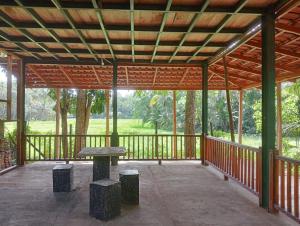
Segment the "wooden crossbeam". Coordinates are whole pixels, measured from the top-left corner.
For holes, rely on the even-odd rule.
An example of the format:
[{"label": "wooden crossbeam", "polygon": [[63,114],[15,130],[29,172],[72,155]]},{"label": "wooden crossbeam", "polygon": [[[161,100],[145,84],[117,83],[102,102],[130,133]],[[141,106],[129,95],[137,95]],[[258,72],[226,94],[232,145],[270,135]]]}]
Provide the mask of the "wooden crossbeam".
[{"label": "wooden crossbeam", "polygon": [[[249,73],[256,75],[257,75],[261,76],[261,72],[250,68],[248,66],[247,68],[236,65],[234,65],[227,63],[227,68],[228,68],[241,71]],[[218,63],[215,64],[221,66],[222,66],[222,63],[218,62]]]},{"label": "wooden crossbeam", "polygon": [[[231,77],[247,81],[252,82],[261,82],[261,80],[259,79],[255,79],[245,76],[232,73],[228,73],[228,76]],[[210,67],[209,71],[210,69],[213,73],[221,75],[223,74],[223,72],[217,69],[213,68]]]},{"label": "wooden crossbeam", "polygon": [[27,39],[34,43],[38,46],[43,50],[51,55],[56,59],[58,59],[58,58],[55,54],[51,53],[46,45],[42,43],[37,43],[34,38],[28,31],[24,29],[20,29],[16,28],[15,23],[12,19],[9,18],[6,14],[1,11],[0,12],[0,19],[6,23],[12,28],[14,28],[24,35]]},{"label": "wooden crossbeam", "polygon": [[155,84],[158,71],[158,66],[157,68],[156,66],[154,75],[152,85],[153,87]]},{"label": "wooden crossbeam", "polygon": [[129,78],[128,71],[128,67],[125,67],[126,79],[126,85],[129,85]]},{"label": "wooden crossbeam", "polygon": [[102,83],[96,70],[94,66],[92,66],[93,72],[97,80],[99,85],[103,84]]},{"label": "wooden crossbeam", "polygon": [[[198,47],[196,51],[194,53],[189,59],[188,57],[187,63],[188,63],[196,56],[197,56],[200,51],[209,43],[214,36],[220,32],[231,18],[232,16],[231,14],[227,14],[222,20],[217,27],[216,32],[207,36],[207,38],[205,40],[203,45]],[[240,0],[235,8],[234,12],[237,13],[245,6],[248,1],[249,0]]]},{"label": "wooden crossbeam", "polygon": [[300,29],[299,27],[291,26],[287,24],[280,23],[276,23],[276,28],[286,32],[292,33],[298,35],[300,35]]},{"label": "wooden crossbeam", "polygon": [[[300,54],[293,51],[287,50],[280,47],[275,47],[275,52],[283,55],[297,58],[300,58]],[[261,43],[260,43],[253,41],[247,41],[249,42],[245,43],[246,45],[256,48],[261,49]]]},{"label": "wooden crossbeam", "polygon": [[151,60],[152,63],[154,59],[157,51],[157,49],[160,43],[160,38],[165,26],[166,20],[167,22],[168,15],[168,11],[169,11],[172,4],[172,0],[168,0],[166,7],[166,12],[164,13],[162,21],[160,27],[159,32],[157,36],[155,45],[153,53]]},{"label": "wooden crossbeam", "polygon": [[[88,9],[97,11],[97,9],[94,9],[93,4],[88,1],[76,2],[76,5],[72,2],[67,1],[62,3],[62,8],[66,10],[80,10],[78,9],[86,10]],[[162,4],[148,4],[136,3],[135,10],[140,11],[149,11],[159,13],[165,12],[165,6]],[[103,2],[101,9],[106,10],[113,10],[130,11],[130,7],[127,3],[122,3],[118,2]],[[198,13],[200,5],[188,5],[184,7],[180,5],[174,5],[166,12],[171,12],[175,13],[179,12],[194,13]],[[42,7],[50,9],[56,9],[49,1],[24,1],[24,7],[29,8],[37,8]],[[211,6],[206,9],[206,12],[211,13],[225,14],[223,13],[231,14],[236,14],[235,10],[225,5],[226,6]],[[265,11],[261,8],[249,7],[245,7],[237,13],[239,14],[260,15]],[[8,0],[4,0],[0,2],[0,6],[10,6],[19,7],[16,3]]]},{"label": "wooden crossbeam", "polygon": [[[211,0],[206,0],[203,4],[201,8],[200,12],[195,15],[192,20],[187,31],[188,32],[190,32],[195,26],[200,17],[201,17],[208,6],[210,1]],[[169,63],[172,62],[173,58],[175,57],[182,45],[185,41],[187,37],[187,33],[185,33],[182,38],[179,44],[176,48],[174,52],[170,58],[169,61]]]},{"label": "wooden crossbeam", "polygon": [[[113,59],[115,59],[114,51],[113,50],[109,39],[108,34],[105,27],[103,20],[102,13],[98,10],[96,12],[96,13],[100,26],[104,36],[110,52],[111,54]],[[96,1],[97,0],[92,0],[93,6],[96,10],[97,9],[99,9],[98,4]],[[90,46],[86,42],[85,40],[86,45],[88,46],[90,51],[92,51]]]},{"label": "wooden crossbeam", "polygon": [[135,56],[134,51],[135,51],[134,47],[135,43],[134,30],[134,0],[130,0],[130,16],[131,32],[130,30],[131,36],[131,41],[132,57],[132,61],[135,62]]},{"label": "wooden crossbeam", "polygon": [[70,83],[72,85],[74,85],[74,82],[70,77],[65,71],[63,67],[59,65],[58,67],[60,70]]},{"label": "wooden crossbeam", "polygon": [[185,72],[184,72],[182,77],[178,85],[181,85],[182,84],[190,69],[191,68],[186,68]]},{"label": "wooden crossbeam", "polygon": [[[231,53],[231,54],[227,56],[229,57],[237,60],[240,60],[261,65],[261,60],[259,60],[255,58],[246,56],[239,54]],[[278,65],[277,63],[276,68],[283,70],[293,72],[291,71],[294,71],[289,68],[283,65]]]},{"label": "wooden crossbeam", "polygon": [[[31,15],[34,20],[39,24],[41,28],[45,29],[48,33],[57,43],[61,44],[68,53],[72,54],[73,58],[77,60],[79,59],[73,54],[72,53],[69,48],[65,43],[61,42],[60,38],[58,36],[53,30],[49,30],[46,25],[42,18],[31,8],[25,8],[23,2],[19,0],[15,0],[15,1],[19,6],[23,7],[23,8],[27,13]],[[39,42],[37,42],[36,37],[32,36],[35,41],[35,43],[39,44]]]},{"label": "wooden crossbeam", "polygon": [[48,83],[37,71],[36,69],[35,71],[35,69],[32,65],[28,64],[27,66],[37,77],[47,85],[48,85]]},{"label": "wooden crossbeam", "polygon": [[68,11],[62,8],[61,4],[60,4],[59,0],[51,0],[52,2],[56,7],[60,11],[67,21],[72,28],[73,30],[77,35],[85,46],[89,51],[92,56],[93,56],[96,61],[98,61],[98,59],[96,55],[94,54],[92,49],[89,44],[87,44],[85,40],[81,31],[76,28],[75,24]]}]

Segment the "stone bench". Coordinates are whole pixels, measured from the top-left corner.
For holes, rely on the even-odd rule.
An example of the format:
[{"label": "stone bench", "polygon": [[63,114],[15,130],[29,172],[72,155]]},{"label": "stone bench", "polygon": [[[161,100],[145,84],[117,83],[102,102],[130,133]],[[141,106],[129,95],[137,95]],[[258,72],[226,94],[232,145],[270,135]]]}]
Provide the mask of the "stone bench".
[{"label": "stone bench", "polygon": [[139,204],[139,174],[138,170],[124,170],[119,173],[119,179],[121,183],[121,192],[122,202],[128,204]]},{"label": "stone bench", "polygon": [[73,188],[73,165],[71,164],[61,164],[55,166],[52,171],[53,181],[53,192],[70,192]]},{"label": "stone bench", "polygon": [[90,184],[90,208],[89,210],[90,216],[94,217],[101,220],[108,220],[120,215],[121,209],[121,189],[120,182],[109,179],[103,179],[101,180],[95,181],[91,183]]}]

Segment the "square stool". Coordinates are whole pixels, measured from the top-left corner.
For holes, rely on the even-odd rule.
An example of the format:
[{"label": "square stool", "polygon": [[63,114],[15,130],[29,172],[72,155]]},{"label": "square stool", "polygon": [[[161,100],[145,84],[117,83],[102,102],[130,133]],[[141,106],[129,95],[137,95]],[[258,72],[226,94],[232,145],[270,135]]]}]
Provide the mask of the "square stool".
[{"label": "square stool", "polygon": [[119,173],[119,179],[121,183],[121,192],[122,202],[128,204],[139,204],[139,174],[138,170],[124,170]]},{"label": "square stool", "polygon": [[90,211],[89,209],[90,216],[92,216],[98,219],[107,221],[108,220],[120,215],[121,211],[121,189],[120,182],[109,179],[104,179],[96,181],[90,183]]},{"label": "square stool", "polygon": [[52,171],[53,179],[53,192],[70,192],[73,188],[73,165],[71,164],[61,164],[55,166]]}]

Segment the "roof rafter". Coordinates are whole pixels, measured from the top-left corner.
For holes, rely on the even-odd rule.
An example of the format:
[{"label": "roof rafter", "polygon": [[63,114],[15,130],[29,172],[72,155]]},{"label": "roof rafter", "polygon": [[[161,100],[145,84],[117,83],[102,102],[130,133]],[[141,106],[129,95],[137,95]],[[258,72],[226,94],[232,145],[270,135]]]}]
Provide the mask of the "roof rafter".
[{"label": "roof rafter", "polygon": [[187,37],[187,34],[195,27],[196,23],[208,6],[210,1],[211,0],[205,0],[205,1],[201,7],[200,12],[195,15],[192,20],[187,31],[188,32],[184,34],[179,44],[176,48],[172,56],[170,57],[169,62],[170,63],[176,55],[179,50]]},{"label": "roof rafter", "polygon": [[178,85],[182,84],[182,83],[184,80],[186,76],[190,69],[191,68],[186,68],[185,72],[183,74],[181,79],[180,80],[179,84]]},{"label": "roof rafter", "polygon": [[158,66],[157,68],[156,66],[154,75],[152,85],[153,87],[155,84],[158,71]]},{"label": "roof rafter", "polygon": [[101,81],[97,72],[94,65],[93,67],[92,65],[93,72],[97,80],[99,85],[101,85],[102,82]]},{"label": "roof rafter", "polygon": [[160,42],[160,38],[165,26],[166,20],[167,22],[168,15],[168,11],[169,11],[172,4],[172,0],[168,0],[166,7],[166,13],[165,11],[163,17],[160,27],[159,32],[157,36],[155,45],[153,53],[151,60],[152,63],[154,59]]},{"label": "roof rafter", "polygon": [[34,43],[38,46],[43,50],[51,55],[56,59],[58,59],[58,57],[54,54],[50,52],[47,46],[42,43],[37,43],[34,38],[27,30],[23,29],[16,28],[15,25],[14,21],[4,13],[0,11],[0,19],[6,23],[11,27],[16,29],[20,32],[29,40]]},{"label": "roof rafter", "polygon": [[[212,34],[208,35],[204,42],[204,44],[202,46],[198,47],[194,54],[187,60],[187,63],[189,63],[194,57],[198,55],[198,54],[211,40],[214,36],[215,34],[219,33],[231,18],[232,16],[231,14],[227,14],[222,20],[217,27],[216,32]],[[234,11],[234,15],[236,14],[244,7],[248,0],[240,0],[236,7]]]},{"label": "roof rafter", "polygon": [[291,33],[298,35],[300,35],[300,28],[293,26],[287,25],[289,24],[276,23],[276,28],[277,28],[283,31]]},{"label": "roof rafter", "polygon": [[[108,46],[113,59],[115,59],[115,56],[111,45],[110,42],[106,29],[104,25],[104,24],[101,12],[100,10],[97,10],[96,13],[100,26],[106,41]],[[96,0],[92,0],[93,6],[95,9],[99,9],[98,2],[97,4]]]},{"label": "roof rafter", "polygon": [[134,30],[134,0],[130,0],[130,16],[131,32],[131,42],[132,56],[132,60],[134,63],[135,59],[134,48],[135,39],[134,35],[135,37]]},{"label": "roof rafter", "polygon": [[67,79],[70,83],[71,85],[75,85],[74,81],[71,79],[69,75],[65,72],[64,68],[60,65],[58,67],[59,69]]},{"label": "roof rafter", "polygon": [[[41,17],[31,8],[25,8],[23,3],[19,0],[15,0],[16,3],[20,6],[24,7],[24,10],[31,15],[36,22],[41,26],[41,28],[45,29],[56,42],[62,45],[67,52],[71,54],[74,58],[74,59],[78,60],[78,58],[73,54],[72,53],[68,47],[65,43],[61,42],[58,36],[54,31],[50,30],[46,27],[45,23]],[[35,37],[34,38],[35,42],[38,43]]]},{"label": "roof rafter", "polygon": [[76,26],[74,25],[74,21],[72,20],[70,15],[69,12],[62,8],[60,3],[59,0],[51,0],[56,7],[56,8],[60,10],[60,11],[68,22],[70,26],[71,26],[73,30],[78,36],[82,42],[84,44],[96,61],[98,61],[98,59],[96,55],[94,54],[92,49],[89,44],[87,44],[85,40],[81,31],[77,30]]},{"label": "roof rafter", "polygon": [[[275,48],[275,52],[280,54],[292,57],[299,58],[300,58],[300,54],[299,54],[295,52],[290,51],[277,46]],[[249,41],[245,43],[246,45],[256,48],[261,49],[261,44],[257,42],[253,41]]]},{"label": "roof rafter", "polygon": [[[68,10],[69,9],[93,9],[93,6],[91,2],[78,2],[75,4],[67,1],[62,3],[62,9]],[[136,4],[136,10],[143,11],[165,12],[165,6],[162,4]],[[130,7],[125,3],[115,2],[104,2],[102,8],[106,10],[116,10],[129,11]],[[231,7],[225,6],[213,6],[207,8],[206,12],[213,13],[222,13],[235,14],[235,9]],[[180,5],[173,5],[168,12],[172,12],[176,13],[179,12],[183,12],[198,13],[197,6],[193,5],[183,7]],[[44,1],[24,2],[25,8],[35,8],[44,7],[52,9],[55,8],[49,1],[42,0]],[[239,11],[240,14],[260,15],[263,13],[263,9],[258,8],[254,7],[246,7]],[[0,6],[19,6],[13,2],[9,0],[3,0],[0,2]]]},{"label": "roof rafter", "polygon": [[[246,80],[250,82],[261,82],[261,80],[259,79],[255,79],[245,76],[239,74],[239,75],[232,73],[230,73],[229,71],[228,76],[231,77],[239,79]],[[222,75],[223,73],[223,72],[219,70],[214,68],[210,68],[211,71],[217,74],[218,74]]]},{"label": "roof rafter", "polygon": [[[231,62],[227,62],[227,66],[226,64],[227,68],[228,68],[241,71],[248,73],[251,73],[252,74],[261,76],[261,72],[256,70],[254,70],[250,68],[245,68],[237,65],[233,65],[229,63]],[[216,63],[215,65],[222,66],[223,64],[219,62],[220,63]]]},{"label": "roof rafter", "polygon": [[28,68],[41,80],[47,85],[49,84],[35,69],[32,65],[28,65]]}]

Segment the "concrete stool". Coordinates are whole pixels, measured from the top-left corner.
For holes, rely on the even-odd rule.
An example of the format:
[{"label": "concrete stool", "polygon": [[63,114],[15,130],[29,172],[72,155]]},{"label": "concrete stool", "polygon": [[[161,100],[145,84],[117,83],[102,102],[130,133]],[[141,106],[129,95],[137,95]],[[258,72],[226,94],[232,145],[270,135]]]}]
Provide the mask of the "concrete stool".
[{"label": "concrete stool", "polygon": [[121,183],[121,188],[122,202],[126,203],[127,204],[139,204],[139,175],[138,170],[124,170],[119,173],[119,179]]},{"label": "concrete stool", "polygon": [[103,220],[107,220],[111,219],[116,216],[120,215],[121,209],[121,191],[120,182],[109,179],[103,179],[101,180],[95,181],[91,183],[90,184],[90,207],[89,211],[90,215],[98,219]]},{"label": "concrete stool", "polygon": [[53,179],[53,192],[69,192],[72,190],[73,186],[73,165],[71,164],[61,164],[55,166],[52,171]]}]

